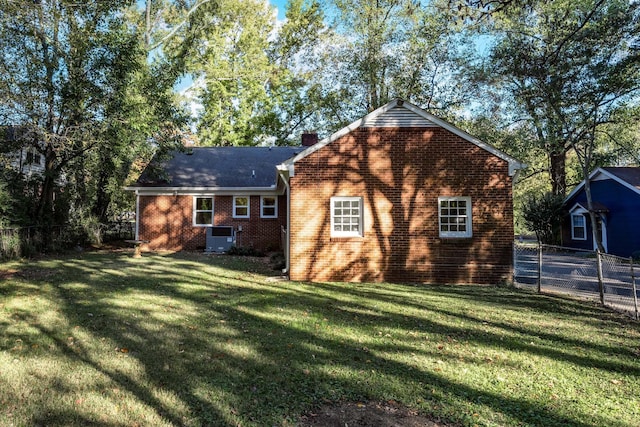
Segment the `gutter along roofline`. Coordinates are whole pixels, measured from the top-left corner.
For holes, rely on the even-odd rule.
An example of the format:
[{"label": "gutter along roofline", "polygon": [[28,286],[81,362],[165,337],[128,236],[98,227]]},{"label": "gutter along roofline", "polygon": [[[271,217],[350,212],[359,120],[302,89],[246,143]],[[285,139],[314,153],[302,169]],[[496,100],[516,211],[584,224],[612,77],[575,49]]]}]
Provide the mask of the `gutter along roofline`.
[{"label": "gutter along roofline", "polygon": [[137,194],[142,195],[189,195],[206,194],[229,195],[249,195],[272,194],[284,194],[284,190],[274,185],[267,187],[168,187],[128,186],[123,189],[127,191],[133,191]]}]

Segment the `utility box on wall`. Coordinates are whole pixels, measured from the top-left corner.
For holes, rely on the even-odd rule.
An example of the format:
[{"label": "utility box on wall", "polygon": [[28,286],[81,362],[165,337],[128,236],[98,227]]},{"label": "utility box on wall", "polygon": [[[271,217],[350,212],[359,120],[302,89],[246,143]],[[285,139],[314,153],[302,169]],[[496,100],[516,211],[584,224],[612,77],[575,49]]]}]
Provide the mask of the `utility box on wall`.
[{"label": "utility box on wall", "polygon": [[206,252],[227,252],[235,242],[235,234],[233,226],[214,226],[207,228],[206,239]]}]

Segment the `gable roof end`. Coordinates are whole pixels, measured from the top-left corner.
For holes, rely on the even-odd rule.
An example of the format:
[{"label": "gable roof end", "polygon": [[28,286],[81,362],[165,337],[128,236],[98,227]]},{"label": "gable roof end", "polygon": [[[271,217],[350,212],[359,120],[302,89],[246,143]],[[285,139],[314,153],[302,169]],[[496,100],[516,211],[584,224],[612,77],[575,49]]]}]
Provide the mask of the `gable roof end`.
[{"label": "gable roof end", "polygon": [[527,166],[514,158],[492,146],[483,142],[451,124],[406,101],[396,99],[377,109],[360,119],[350,124],[277,166],[280,171],[288,170],[290,175],[293,176],[294,163],[319,150],[334,141],[361,127],[441,127],[508,162],[509,166],[509,175],[513,177],[518,169],[522,169]]},{"label": "gable roof end", "polygon": [[[592,171],[589,176],[589,180],[593,180],[600,175],[613,180],[635,192],[640,195],[640,168],[636,167],[600,167]],[[583,189],[585,183],[584,179],[568,194],[563,203],[565,203],[574,197],[579,192]]]}]

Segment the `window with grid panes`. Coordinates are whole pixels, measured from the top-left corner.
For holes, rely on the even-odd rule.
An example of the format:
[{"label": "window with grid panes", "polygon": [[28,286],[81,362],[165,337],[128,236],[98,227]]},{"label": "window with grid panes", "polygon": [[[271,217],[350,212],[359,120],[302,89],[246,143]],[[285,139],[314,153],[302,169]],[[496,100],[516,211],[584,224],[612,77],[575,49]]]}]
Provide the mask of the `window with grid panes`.
[{"label": "window with grid panes", "polygon": [[357,237],[362,236],[362,219],[363,215],[362,208],[362,198],[358,197],[331,197],[331,236],[340,237]]},{"label": "window with grid panes", "polygon": [[471,206],[471,199],[468,197],[441,197],[438,199],[439,209],[439,233],[440,237],[472,237]]}]

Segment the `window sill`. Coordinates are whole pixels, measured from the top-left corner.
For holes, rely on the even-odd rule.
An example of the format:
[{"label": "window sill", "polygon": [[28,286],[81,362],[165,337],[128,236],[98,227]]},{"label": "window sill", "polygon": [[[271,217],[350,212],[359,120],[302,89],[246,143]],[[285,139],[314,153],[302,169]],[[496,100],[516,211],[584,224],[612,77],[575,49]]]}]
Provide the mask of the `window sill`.
[{"label": "window sill", "polygon": [[466,242],[471,241],[473,240],[473,236],[466,236],[464,237],[439,237],[440,242],[445,243],[451,243]]},{"label": "window sill", "polygon": [[364,240],[364,236],[331,236],[330,239],[331,242],[338,241],[362,241]]}]

